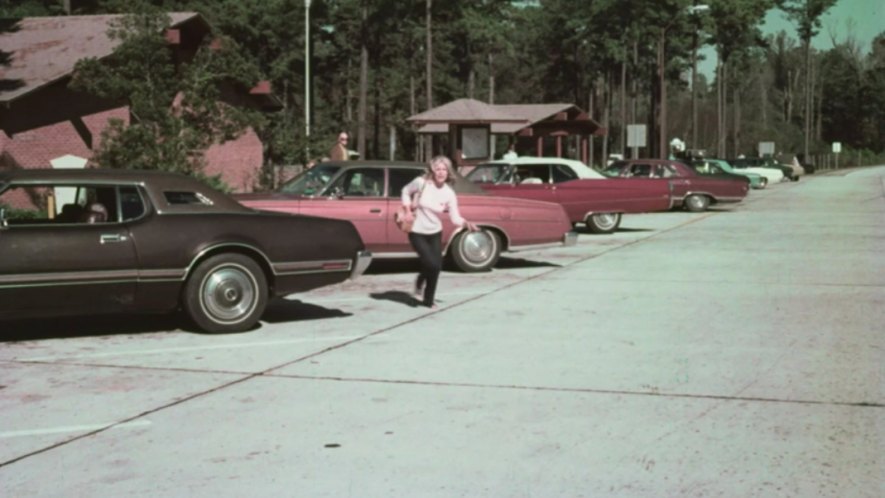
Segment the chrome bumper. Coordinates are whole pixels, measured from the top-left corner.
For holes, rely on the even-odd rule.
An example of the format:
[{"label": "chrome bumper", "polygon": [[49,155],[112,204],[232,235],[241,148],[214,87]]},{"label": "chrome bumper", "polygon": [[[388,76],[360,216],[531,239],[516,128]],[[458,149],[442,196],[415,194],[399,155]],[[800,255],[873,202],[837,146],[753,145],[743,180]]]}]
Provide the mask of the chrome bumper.
[{"label": "chrome bumper", "polygon": [[569,231],[564,234],[563,239],[563,246],[573,246],[577,244],[578,237],[578,233],[575,231]]},{"label": "chrome bumper", "polygon": [[354,279],[362,275],[366,270],[370,264],[372,260],[372,253],[366,250],[362,250],[357,254],[355,263],[351,272],[350,278]]}]

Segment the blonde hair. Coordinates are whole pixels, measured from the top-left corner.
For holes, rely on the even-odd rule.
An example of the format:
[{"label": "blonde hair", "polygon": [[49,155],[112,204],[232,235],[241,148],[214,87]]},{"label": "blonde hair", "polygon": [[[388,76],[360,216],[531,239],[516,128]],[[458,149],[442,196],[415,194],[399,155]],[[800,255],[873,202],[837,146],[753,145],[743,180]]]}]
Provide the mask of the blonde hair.
[{"label": "blonde hair", "polygon": [[425,176],[428,179],[432,179],[433,175],[432,169],[434,165],[441,163],[445,165],[447,170],[447,177],[445,181],[447,184],[451,185],[455,183],[455,172],[451,160],[446,156],[442,155],[438,155],[431,158],[426,169]]}]

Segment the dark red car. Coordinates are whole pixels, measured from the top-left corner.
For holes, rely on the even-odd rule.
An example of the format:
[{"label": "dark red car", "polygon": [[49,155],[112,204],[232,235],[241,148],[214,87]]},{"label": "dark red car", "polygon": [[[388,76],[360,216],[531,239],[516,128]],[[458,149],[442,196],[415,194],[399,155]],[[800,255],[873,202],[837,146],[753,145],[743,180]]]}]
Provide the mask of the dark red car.
[{"label": "dark red car", "polygon": [[535,157],[519,157],[512,159],[503,159],[480,164],[467,175],[467,179],[479,185],[483,190],[494,195],[555,202],[563,206],[572,224],[584,222],[592,233],[610,233],[618,228],[623,213],[637,213],[669,210],[672,206],[669,184],[651,180],[643,181],[607,178],[579,161],[561,158]]},{"label": "dark red car", "polygon": [[[401,189],[425,170],[425,165],[411,162],[377,161],[346,161],[342,162],[324,162],[306,171],[281,187],[277,192],[258,194],[239,194],[234,197],[244,205],[258,209],[320,216],[348,220],[354,224],[375,259],[416,257],[406,235],[394,223],[394,213],[401,204]],[[458,194],[459,209],[464,217],[480,226],[480,231],[472,232],[457,229],[443,216],[443,250],[462,271],[472,272],[486,270],[495,265],[502,251],[517,251],[545,246],[570,245],[576,243],[577,237],[562,207],[557,204],[487,195],[478,187],[456,174],[454,189]]]},{"label": "dark red car", "polygon": [[607,176],[615,178],[650,179],[669,184],[672,190],[672,195],[675,206],[683,206],[688,210],[694,212],[704,212],[711,204],[739,202],[744,199],[750,190],[749,178],[736,175],[732,177],[713,177],[699,174],[687,165],[678,161],[657,159],[632,159],[616,161],[602,171]]}]

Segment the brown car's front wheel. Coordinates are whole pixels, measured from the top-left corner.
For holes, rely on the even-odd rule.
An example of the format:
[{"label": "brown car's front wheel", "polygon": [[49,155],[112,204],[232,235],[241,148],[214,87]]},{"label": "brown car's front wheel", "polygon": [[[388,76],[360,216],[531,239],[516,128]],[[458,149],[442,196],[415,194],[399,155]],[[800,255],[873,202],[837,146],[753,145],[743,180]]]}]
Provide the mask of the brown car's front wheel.
[{"label": "brown car's front wheel", "polygon": [[254,260],[241,254],[218,254],[207,259],[199,264],[188,279],[184,293],[184,307],[190,317],[198,327],[208,332],[219,333],[244,331],[250,329],[258,322],[266,307],[268,298],[267,280],[262,270]]}]

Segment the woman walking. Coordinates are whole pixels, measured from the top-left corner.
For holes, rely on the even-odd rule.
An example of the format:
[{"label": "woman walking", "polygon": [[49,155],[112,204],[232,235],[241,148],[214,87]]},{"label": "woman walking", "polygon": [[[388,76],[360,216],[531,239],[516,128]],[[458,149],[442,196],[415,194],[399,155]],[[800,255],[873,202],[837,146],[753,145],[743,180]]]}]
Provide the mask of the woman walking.
[{"label": "woman walking", "polygon": [[451,221],[456,227],[476,231],[477,227],[461,217],[458,207],[457,197],[451,186],[454,182],[454,175],[451,162],[446,156],[436,156],[430,160],[428,169],[425,174],[414,179],[402,189],[402,203],[414,213],[414,222],[409,235],[410,242],[419,257],[421,268],[415,284],[415,296],[421,298],[423,293],[423,305],[432,308],[436,308],[434,301],[438,279],[442,266],[442,252],[441,245],[442,223],[439,216],[447,210]]}]

